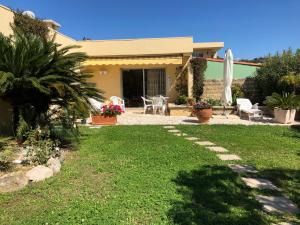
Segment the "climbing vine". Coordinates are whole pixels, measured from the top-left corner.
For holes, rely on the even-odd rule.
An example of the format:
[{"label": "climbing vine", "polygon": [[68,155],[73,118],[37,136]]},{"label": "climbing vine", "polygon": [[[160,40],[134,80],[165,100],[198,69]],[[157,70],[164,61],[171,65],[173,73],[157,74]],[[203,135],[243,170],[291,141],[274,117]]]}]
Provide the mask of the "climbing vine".
[{"label": "climbing vine", "polygon": [[204,89],[204,85],[205,73],[207,66],[207,60],[203,58],[194,58],[190,61],[193,73],[193,97],[198,101],[203,93]]}]

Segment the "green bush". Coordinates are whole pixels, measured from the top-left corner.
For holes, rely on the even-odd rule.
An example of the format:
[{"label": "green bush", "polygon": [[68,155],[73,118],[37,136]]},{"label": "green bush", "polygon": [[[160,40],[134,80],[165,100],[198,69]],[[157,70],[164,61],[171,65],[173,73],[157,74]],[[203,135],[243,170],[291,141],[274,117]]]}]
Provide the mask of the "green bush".
[{"label": "green bush", "polygon": [[[300,49],[297,49],[295,53],[290,49],[287,51],[283,51],[281,54],[277,53],[276,55],[268,57],[257,71],[255,78],[255,82],[259,93],[258,94],[260,98],[259,101],[262,102],[266,97],[271,95],[275,92],[277,93],[290,92],[293,88],[288,85],[284,85],[280,81],[282,77],[293,74],[294,75],[300,74]],[[299,90],[299,85],[295,89]]]},{"label": "green bush", "polygon": [[245,97],[245,95],[242,85],[238,84],[234,84],[233,86],[232,84],[232,105],[236,105],[236,100],[237,98],[241,98]]},{"label": "green bush", "polygon": [[271,108],[275,108],[277,107],[285,110],[294,109],[299,109],[300,105],[300,96],[295,95],[293,94],[285,93],[282,95],[281,95],[277,93],[273,93],[272,95],[267,97],[264,103]]},{"label": "green bush", "polygon": [[26,146],[27,153],[27,157],[34,163],[41,164],[45,164],[48,160],[48,159],[52,157],[56,157],[60,155],[60,153],[58,145],[59,145],[58,141],[54,141],[50,139],[50,131],[48,130],[40,130],[38,127],[37,129],[30,131],[27,136],[27,140],[24,142],[24,146]]},{"label": "green bush", "polygon": [[181,96],[178,96],[174,102],[176,105],[180,105],[187,104],[187,96],[183,95],[179,95]]},{"label": "green bush", "polygon": [[221,100],[215,99],[206,99],[205,102],[206,102],[212,106],[221,106],[222,105]]}]

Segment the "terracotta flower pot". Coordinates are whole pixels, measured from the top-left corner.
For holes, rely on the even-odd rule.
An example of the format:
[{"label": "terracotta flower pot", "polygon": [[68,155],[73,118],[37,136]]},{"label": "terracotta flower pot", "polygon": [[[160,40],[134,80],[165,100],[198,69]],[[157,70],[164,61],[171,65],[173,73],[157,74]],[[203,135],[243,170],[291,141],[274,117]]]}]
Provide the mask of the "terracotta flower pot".
[{"label": "terracotta flower pot", "polygon": [[295,119],[296,110],[295,109],[287,110],[282,109],[278,108],[275,108],[274,111],[274,116],[276,121],[280,123],[287,124],[293,123]]},{"label": "terracotta flower pot", "polygon": [[115,125],[117,122],[117,117],[115,116],[108,116],[96,115],[92,115],[92,124],[95,125]]},{"label": "terracotta flower pot", "polygon": [[209,122],[210,119],[212,115],[212,108],[207,108],[209,109],[198,109],[194,110],[194,113],[198,119],[200,123],[205,123]]}]

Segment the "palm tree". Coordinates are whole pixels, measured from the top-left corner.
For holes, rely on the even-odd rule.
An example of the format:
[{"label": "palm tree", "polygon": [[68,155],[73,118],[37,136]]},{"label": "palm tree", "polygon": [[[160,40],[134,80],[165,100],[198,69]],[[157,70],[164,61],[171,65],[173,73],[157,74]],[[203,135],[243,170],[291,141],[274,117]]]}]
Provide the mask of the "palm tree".
[{"label": "palm tree", "polygon": [[86,54],[73,51],[79,46],[74,46],[62,47],[53,40],[46,40],[38,36],[30,34],[24,34],[21,30],[14,29],[14,35],[11,37],[6,37],[0,33],[0,98],[10,103],[13,108],[14,128],[15,132],[21,121],[25,123],[28,129],[32,129],[39,125],[41,126],[45,122],[50,122],[45,119],[50,106],[54,104],[66,110],[72,109],[81,112],[85,110],[89,107],[89,103],[88,98],[93,98],[102,101],[102,92],[96,88],[94,84],[87,82],[91,75],[81,71],[80,64],[87,58]]}]

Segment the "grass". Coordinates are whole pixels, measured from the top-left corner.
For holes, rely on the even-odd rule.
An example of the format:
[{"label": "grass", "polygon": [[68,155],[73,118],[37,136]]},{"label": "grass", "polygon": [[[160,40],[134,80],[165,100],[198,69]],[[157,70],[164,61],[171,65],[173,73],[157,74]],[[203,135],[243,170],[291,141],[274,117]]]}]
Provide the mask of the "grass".
[{"label": "grass", "polygon": [[[174,136],[170,134],[160,126],[117,126],[98,129],[82,129],[83,135],[79,150],[71,153],[59,174],[43,182],[34,184],[19,192],[0,195],[0,224],[151,224],[242,224],[261,225],[279,221],[282,217],[265,214],[253,197],[255,193],[244,185],[239,176],[228,169],[225,163],[219,160],[215,154],[183,138]],[[272,170],[282,169],[285,175],[290,169],[291,175],[282,180],[278,177],[278,182],[288,183],[286,191],[293,190],[296,197],[299,180],[290,180],[291,176],[299,170],[299,132],[285,127],[258,127],[234,126],[230,127],[222,126],[177,126],[189,134],[217,143],[240,155],[246,162],[257,166],[263,175],[267,177],[272,177]],[[296,220],[297,218],[285,217],[284,219]],[[267,140],[264,137],[273,137]]]}]

